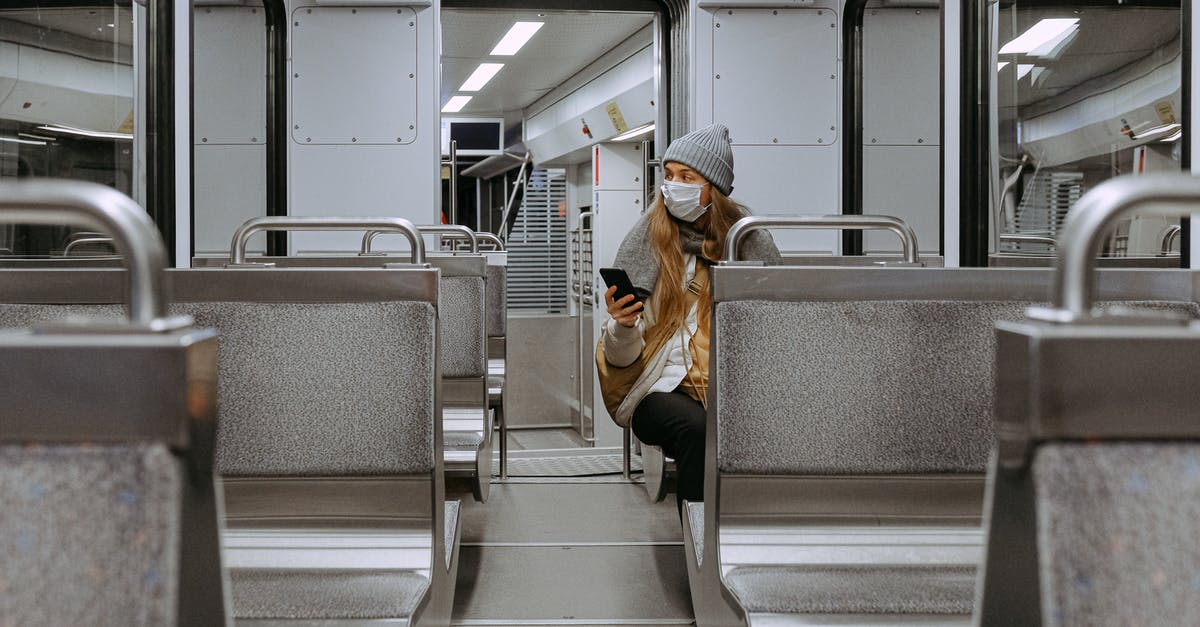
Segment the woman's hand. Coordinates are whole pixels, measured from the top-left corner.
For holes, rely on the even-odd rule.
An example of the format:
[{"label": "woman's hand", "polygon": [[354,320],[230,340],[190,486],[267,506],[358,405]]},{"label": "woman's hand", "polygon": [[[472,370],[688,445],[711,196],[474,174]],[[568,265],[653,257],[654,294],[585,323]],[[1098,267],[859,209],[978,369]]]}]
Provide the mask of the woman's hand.
[{"label": "woman's hand", "polygon": [[619,324],[626,327],[633,327],[637,324],[638,317],[643,307],[643,303],[639,302],[628,304],[636,298],[633,294],[629,294],[617,301],[614,301],[613,297],[617,289],[617,286],[611,286],[605,293],[605,297],[608,314]]}]

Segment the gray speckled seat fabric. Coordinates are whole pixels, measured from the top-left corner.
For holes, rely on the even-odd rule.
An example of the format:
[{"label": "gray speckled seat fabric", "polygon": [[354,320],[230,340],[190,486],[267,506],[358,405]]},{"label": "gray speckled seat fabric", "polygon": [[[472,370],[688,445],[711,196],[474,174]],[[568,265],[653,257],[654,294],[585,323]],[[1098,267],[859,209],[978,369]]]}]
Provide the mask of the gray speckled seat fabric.
[{"label": "gray speckled seat fabric", "polygon": [[686,511],[693,536],[693,541],[696,557],[702,564],[703,558],[705,521],[704,516],[704,503],[688,502]]},{"label": "gray speckled seat fabric", "polygon": [[[433,377],[428,365],[433,362],[434,307],[422,302],[330,303],[321,304],[214,302],[209,303],[176,303],[170,312],[195,316],[197,326],[216,328],[220,334],[220,409],[217,451],[218,472],[233,476],[292,476],[408,474],[433,470]],[[124,308],[117,305],[4,305],[0,305],[0,328],[25,326],[66,317],[122,317]]]},{"label": "gray speckled seat fabric", "polygon": [[486,266],[486,279],[487,283],[486,292],[486,337],[506,337],[507,317],[507,266],[490,265]]},{"label": "gray speckled seat fabric", "polygon": [[[897,301],[779,302],[736,301],[717,304],[717,327],[723,343],[714,368],[721,383],[718,401],[718,459],[721,472],[801,474],[983,472],[993,443],[992,424],[994,320],[1021,320],[1026,302]],[[753,372],[756,385],[745,385],[737,379]]]},{"label": "gray speckled seat fabric", "polygon": [[483,436],[480,432],[466,431],[443,431],[444,448],[448,450],[473,450],[478,449],[483,442]]},{"label": "gray speckled seat fabric", "polygon": [[362,570],[304,570],[238,569],[231,572],[234,612],[241,619],[374,619],[403,618],[411,616],[430,582],[426,577],[407,571]]},{"label": "gray speckled seat fabric", "polygon": [[1037,449],[1032,467],[1036,492],[1038,548],[1043,625],[1053,626],[1200,625],[1200,444],[1127,443],[1081,444],[1044,444]]},{"label": "gray speckled seat fabric", "polygon": [[27,627],[75,625],[147,626],[176,625],[182,468],[162,444],[37,446],[0,445],[0,624]]},{"label": "gray speckled seat fabric", "polygon": [[485,324],[485,293],[484,278],[464,276],[460,277],[443,277],[440,281],[440,295],[441,373],[443,377],[478,377],[487,375]]},{"label": "gray speckled seat fabric", "polygon": [[444,502],[444,516],[445,556],[446,563],[449,565],[454,548],[453,544],[455,537],[454,531],[458,525],[458,521],[461,505],[460,500],[452,500]]},{"label": "gray speckled seat fabric", "polygon": [[725,581],[747,611],[798,614],[852,613],[857,614],[971,614],[974,598],[975,569],[970,567],[924,566],[835,566],[794,567],[736,567],[725,575]]}]

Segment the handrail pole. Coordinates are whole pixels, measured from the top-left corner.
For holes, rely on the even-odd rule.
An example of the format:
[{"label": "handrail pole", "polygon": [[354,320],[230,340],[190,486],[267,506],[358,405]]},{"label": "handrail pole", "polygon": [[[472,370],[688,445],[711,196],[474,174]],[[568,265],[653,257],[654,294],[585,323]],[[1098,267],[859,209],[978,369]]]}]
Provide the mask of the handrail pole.
[{"label": "handrail pole", "polygon": [[1137,176],[1122,176],[1103,182],[1081,197],[1069,213],[1058,241],[1058,257],[1052,306],[1048,308],[1031,308],[1029,315],[1036,319],[1055,322],[1077,322],[1091,319],[1095,282],[1095,259],[1101,249],[1103,237],[1119,219],[1136,209],[1148,215],[1174,217],[1190,214],[1200,202],[1200,178],[1185,174],[1156,174]]},{"label": "handrail pole", "polygon": [[0,215],[7,223],[53,225],[69,224],[97,230],[112,235],[114,249],[126,262],[129,277],[128,312],[131,323],[157,330],[166,329],[168,297],[164,270],[167,266],[167,252],[158,229],[146,211],[130,198],[115,189],[89,182],[40,180],[9,183],[0,183]]},{"label": "handrail pole", "polygon": [[450,213],[449,220],[450,224],[457,224],[457,190],[458,178],[457,141],[451,139],[449,149],[449,161],[450,173],[449,186],[450,190],[449,199],[449,207]]},{"label": "handrail pole", "polygon": [[724,256],[722,262],[736,262],[741,241],[752,231],[773,228],[799,229],[876,230],[887,230],[896,234],[901,240],[904,262],[911,264],[920,264],[919,247],[915,233],[907,223],[896,217],[880,215],[842,215],[774,216],[748,216],[737,221],[730,229],[726,237]]},{"label": "handrail pole", "polygon": [[497,233],[503,241],[507,241],[508,231],[507,225],[509,216],[513,208],[516,198],[516,194],[519,186],[523,187],[525,183],[526,168],[530,161],[530,156],[528,152],[523,160],[511,193],[506,203],[503,213],[499,232]]},{"label": "handrail pole", "polygon": [[230,266],[245,265],[246,247],[251,236],[259,232],[272,231],[367,231],[371,230],[404,233],[411,243],[411,262],[415,264],[423,264],[426,260],[424,241],[414,225],[407,219],[395,217],[321,217],[271,216],[251,219],[240,225],[233,235],[230,250]]},{"label": "handrail pole", "polygon": [[100,244],[98,243],[112,244],[114,238],[108,237],[86,237],[84,238],[78,238],[69,242],[63,251],[63,257],[67,257],[70,255],[71,251],[78,247],[89,244]]}]

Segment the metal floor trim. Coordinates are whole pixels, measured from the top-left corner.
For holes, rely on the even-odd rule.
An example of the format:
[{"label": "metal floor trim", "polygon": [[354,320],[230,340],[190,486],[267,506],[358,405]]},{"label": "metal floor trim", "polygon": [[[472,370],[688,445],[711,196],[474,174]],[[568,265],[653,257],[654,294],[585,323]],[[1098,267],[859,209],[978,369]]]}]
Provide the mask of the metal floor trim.
[{"label": "metal floor trim", "polygon": [[514,627],[525,626],[547,626],[558,625],[596,627],[630,625],[628,626],[673,625],[694,625],[694,621],[687,619],[622,619],[615,618],[611,619],[547,619],[543,620],[519,619],[469,619],[455,620],[450,623],[452,627],[465,627],[510,626]]},{"label": "metal floor trim", "polygon": [[466,547],[612,547],[635,546],[683,546],[682,541],[603,541],[591,542],[587,541],[575,542],[568,541],[546,542],[517,542],[499,541],[497,542],[461,542],[459,546]]}]

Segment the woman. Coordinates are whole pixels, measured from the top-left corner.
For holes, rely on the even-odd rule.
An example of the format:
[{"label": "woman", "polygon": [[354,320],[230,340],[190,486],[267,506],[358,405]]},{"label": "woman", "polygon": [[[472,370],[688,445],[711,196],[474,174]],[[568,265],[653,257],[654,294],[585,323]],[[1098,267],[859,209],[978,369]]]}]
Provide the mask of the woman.
[{"label": "woman", "polygon": [[[677,463],[677,506],[685,500],[695,502],[703,500],[708,351],[711,303],[707,269],[720,259],[729,228],[749,212],[728,197],[733,188],[733,158],[728,128],[716,123],[674,140],[663,155],[665,182],[654,205],[631,229],[618,250],[615,266],[626,270],[645,307],[630,294],[614,302],[615,287],[608,289],[605,298],[610,319],[603,325],[597,361],[606,402],[617,424],[630,426],[640,442],[659,446]],[[779,254],[769,234],[755,230],[741,246],[742,257],[778,264]],[[627,391],[606,381],[608,371],[636,369],[642,366]]]}]

